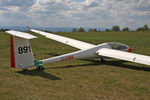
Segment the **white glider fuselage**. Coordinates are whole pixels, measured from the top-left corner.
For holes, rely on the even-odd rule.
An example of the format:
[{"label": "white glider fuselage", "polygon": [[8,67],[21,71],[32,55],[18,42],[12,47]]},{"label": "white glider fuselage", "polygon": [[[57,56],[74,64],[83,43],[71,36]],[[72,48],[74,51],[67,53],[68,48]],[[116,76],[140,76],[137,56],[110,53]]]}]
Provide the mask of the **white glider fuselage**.
[{"label": "white glider fuselage", "polygon": [[72,53],[70,53],[63,55],[51,58],[50,58],[43,60],[43,63],[49,63],[61,61],[65,61],[75,59],[84,59],[91,58],[95,58],[99,57],[100,59],[100,56],[96,54],[96,50],[97,51],[102,48],[111,48],[107,43],[103,43],[103,44],[98,45],[88,49],[84,50],[77,51]]}]

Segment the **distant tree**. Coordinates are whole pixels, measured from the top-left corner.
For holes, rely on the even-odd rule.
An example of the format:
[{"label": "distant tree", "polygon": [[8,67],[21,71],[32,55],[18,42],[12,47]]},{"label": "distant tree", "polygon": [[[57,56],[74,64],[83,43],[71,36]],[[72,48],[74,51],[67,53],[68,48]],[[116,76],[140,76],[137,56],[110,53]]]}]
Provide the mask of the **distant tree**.
[{"label": "distant tree", "polygon": [[110,29],[107,29],[104,31],[109,32],[110,32]]},{"label": "distant tree", "polygon": [[123,28],[123,31],[129,31],[129,29],[130,28],[127,27]]},{"label": "distant tree", "polygon": [[137,31],[143,31],[143,29],[144,28],[140,27],[135,30]]},{"label": "distant tree", "polygon": [[88,29],[88,32],[92,32],[93,31],[90,27],[90,29]]},{"label": "distant tree", "polygon": [[93,32],[97,32],[97,29],[95,28],[94,27]]},{"label": "distant tree", "polygon": [[87,31],[90,32],[97,32],[97,29],[96,28],[92,29],[91,28]]},{"label": "distant tree", "polygon": [[120,31],[120,27],[116,25],[112,27],[112,31]]},{"label": "distant tree", "polygon": [[73,28],[72,31],[73,32],[77,32],[79,30],[77,28]]},{"label": "distant tree", "polygon": [[78,31],[79,32],[85,32],[84,28],[80,27]]},{"label": "distant tree", "polygon": [[145,29],[143,30],[147,30],[145,31],[149,30],[149,29],[148,25],[145,24],[143,28]]},{"label": "distant tree", "polygon": [[137,31],[148,31],[149,29],[148,25],[145,25],[142,27],[137,28],[136,32]]},{"label": "distant tree", "polygon": [[10,30],[6,28],[7,29],[0,29],[0,32],[4,32]]}]

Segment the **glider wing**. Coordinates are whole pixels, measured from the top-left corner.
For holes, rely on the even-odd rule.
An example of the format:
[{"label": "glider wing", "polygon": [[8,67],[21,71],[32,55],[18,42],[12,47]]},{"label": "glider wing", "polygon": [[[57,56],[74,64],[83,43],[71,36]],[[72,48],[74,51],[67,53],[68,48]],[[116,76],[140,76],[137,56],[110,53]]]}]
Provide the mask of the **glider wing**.
[{"label": "glider wing", "polygon": [[105,48],[103,48],[97,51],[98,55],[107,57],[119,59],[128,61],[133,62],[139,63],[142,64],[150,65],[150,56],[147,56],[138,54],[132,53],[121,51],[111,49]]},{"label": "glider wing", "polygon": [[46,37],[47,38],[49,38],[56,41],[63,43],[67,45],[69,45],[76,48],[83,50],[88,49],[94,47],[95,47],[95,45],[84,42],[77,40],[69,38],[62,36],[57,35],[49,33],[36,30],[32,29],[31,30],[31,31],[42,35]]}]

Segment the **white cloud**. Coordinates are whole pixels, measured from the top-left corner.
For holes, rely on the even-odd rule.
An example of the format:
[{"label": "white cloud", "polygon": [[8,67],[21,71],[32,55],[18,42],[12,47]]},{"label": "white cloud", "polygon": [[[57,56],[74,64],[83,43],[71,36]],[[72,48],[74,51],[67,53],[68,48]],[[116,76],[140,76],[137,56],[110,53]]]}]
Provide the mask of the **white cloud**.
[{"label": "white cloud", "polygon": [[9,25],[26,25],[26,24],[30,25],[35,26],[58,27],[81,27],[79,26],[86,27],[112,27],[112,25],[119,25],[122,27],[128,26],[134,28],[138,27],[144,24],[149,24],[150,22],[150,1],[148,0],[87,0],[79,2],[77,2],[70,0],[0,0],[0,21]]},{"label": "white cloud", "polygon": [[[112,23],[118,22],[116,23],[117,25],[117,23],[123,27],[127,26],[134,27],[134,28],[140,26],[144,24],[148,24],[149,22],[150,17],[144,17],[146,16],[150,16],[148,12],[150,12],[150,10],[148,11],[147,11],[150,7],[146,6],[146,5],[150,3],[150,1],[148,0],[142,0],[144,1],[138,0],[118,0],[120,1],[116,0],[111,1],[109,0],[103,0],[102,4],[104,7],[108,7],[106,8],[111,11],[110,15],[113,16],[109,19],[113,19],[111,18],[115,17],[114,20],[115,22]],[[145,7],[142,7],[142,3],[144,6]],[[142,9],[146,9],[144,10],[142,12]],[[143,4],[144,2],[145,4]]]},{"label": "white cloud", "polygon": [[99,1],[97,0],[87,0],[85,1],[84,2],[86,7],[95,7],[99,5]]},{"label": "white cloud", "polygon": [[29,6],[33,4],[34,0],[0,0],[0,5],[5,6]]}]

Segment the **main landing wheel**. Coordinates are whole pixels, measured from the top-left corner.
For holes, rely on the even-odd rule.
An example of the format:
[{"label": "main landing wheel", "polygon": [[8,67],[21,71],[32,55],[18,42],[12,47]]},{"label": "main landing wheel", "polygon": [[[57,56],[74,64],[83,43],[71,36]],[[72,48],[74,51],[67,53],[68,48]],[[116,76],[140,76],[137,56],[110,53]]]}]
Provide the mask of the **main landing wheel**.
[{"label": "main landing wheel", "polygon": [[101,58],[101,62],[106,62],[108,61],[103,58]]},{"label": "main landing wheel", "polygon": [[37,65],[36,70],[40,71],[44,70],[44,67],[42,66],[38,66]]},{"label": "main landing wheel", "polygon": [[23,69],[23,71],[28,71],[28,69]]}]

